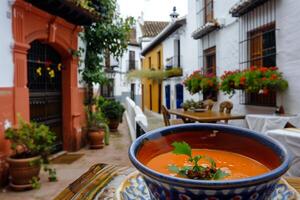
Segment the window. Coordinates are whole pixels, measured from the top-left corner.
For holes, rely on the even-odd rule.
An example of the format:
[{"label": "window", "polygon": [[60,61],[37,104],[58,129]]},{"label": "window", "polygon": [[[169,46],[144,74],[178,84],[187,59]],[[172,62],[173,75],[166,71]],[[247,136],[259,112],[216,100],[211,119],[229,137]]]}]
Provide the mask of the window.
[{"label": "window", "polygon": [[130,95],[132,100],[135,101],[135,85],[133,82],[131,85],[131,89],[130,93],[131,91]]},{"label": "window", "polygon": [[216,49],[215,47],[211,47],[211,48],[204,50],[204,72],[208,74],[209,74],[213,73],[212,74],[216,75]]},{"label": "window", "polygon": [[129,68],[128,66],[129,70],[135,70],[135,66],[136,68],[135,63],[135,51],[129,51]]},{"label": "window", "polygon": [[174,43],[174,56],[173,67],[180,67],[181,62],[180,57],[181,54],[180,49],[180,40],[178,39],[179,40],[175,40]]},{"label": "window", "polygon": [[[263,26],[263,27],[256,29],[248,33],[249,38],[250,56],[249,54],[250,62],[251,66],[262,67],[269,67],[276,66],[276,46],[275,29],[275,25],[273,22],[272,24]],[[254,93],[246,93],[246,99],[245,97],[246,104],[254,105],[271,106],[276,106],[276,93],[272,92],[268,95],[261,95]]]},{"label": "window", "polygon": [[212,22],[214,17],[213,14],[214,14],[213,9],[214,5],[213,7],[213,0],[203,0],[204,2],[204,24],[209,23],[207,22]]},{"label": "window", "polygon": [[152,86],[150,83],[149,87],[150,99],[150,109],[152,112]]},{"label": "window", "polygon": [[157,53],[157,57],[158,69],[161,69],[161,53],[159,50]]},{"label": "window", "polygon": [[106,84],[102,84],[100,87],[101,91],[101,96],[108,98],[114,97],[114,79],[108,79],[108,82]]},{"label": "window", "polygon": [[[248,68],[252,66],[261,67],[267,67],[276,66],[276,54],[277,56],[276,45],[276,0],[268,0],[261,4],[260,4],[244,14],[240,16],[239,21],[239,53],[240,69],[242,70]],[[256,93],[240,92],[240,104],[263,106],[276,106],[276,93],[269,93],[269,95],[264,95]]]},{"label": "window", "polygon": [[[211,47],[211,48],[204,50],[203,55],[204,53],[204,73],[208,74],[212,74],[216,75],[216,47]],[[217,100],[217,95],[218,95],[216,91],[208,91],[203,93],[203,98],[204,100],[208,99]]]},{"label": "window", "polygon": [[151,57],[149,57],[148,60],[149,65],[149,69],[151,69],[152,65],[151,61]]},{"label": "window", "polygon": [[251,66],[263,67],[269,67],[276,66],[276,48],[275,29],[275,25],[273,22],[272,24],[264,26],[264,27],[249,32],[249,36],[250,56],[250,60]]}]

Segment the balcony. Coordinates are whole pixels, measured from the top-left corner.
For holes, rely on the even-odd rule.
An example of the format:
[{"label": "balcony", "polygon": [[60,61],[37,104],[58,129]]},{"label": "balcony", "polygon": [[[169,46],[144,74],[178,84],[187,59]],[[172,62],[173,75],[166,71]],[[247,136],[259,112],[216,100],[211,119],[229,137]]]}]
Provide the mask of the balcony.
[{"label": "balcony", "polygon": [[169,70],[173,68],[180,68],[181,66],[181,64],[182,56],[172,56],[174,57],[167,58],[166,61],[165,69],[168,70]]},{"label": "balcony", "polygon": [[183,75],[183,71],[182,68],[176,67],[172,67],[174,68],[167,69],[166,68],[164,72],[165,76],[165,79],[176,77],[179,77]]},{"label": "balcony", "polygon": [[197,29],[192,33],[192,37],[196,40],[196,39],[200,39],[206,35],[220,28],[220,25],[219,24],[216,20],[212,22],[208,22],[202,26]]},{"label": "balcony", "polygon": [[126,66],[129,72],[130,71],[135,70],[138,66],[138,61],[136,60],[127,60],[126,62]]}]

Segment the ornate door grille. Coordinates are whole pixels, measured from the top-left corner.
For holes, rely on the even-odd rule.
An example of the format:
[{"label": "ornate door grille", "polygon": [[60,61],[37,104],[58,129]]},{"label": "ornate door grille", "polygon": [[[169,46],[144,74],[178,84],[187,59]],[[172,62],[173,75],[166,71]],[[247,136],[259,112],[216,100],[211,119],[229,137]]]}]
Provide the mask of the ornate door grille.
[{"label": "ornate door grille", "polygon": [[30,120],[36,122],[45,124],[49,126],[51,130],[57,134],[57,142],[54,147],[54,151],[62,150],[62,77],[61,73],[62,67],[60,55],[49,45],[43,43],[38,41],[31,42],[31,47],[28,53],[27,60],[28,58],[28,85],[30,97]]}]

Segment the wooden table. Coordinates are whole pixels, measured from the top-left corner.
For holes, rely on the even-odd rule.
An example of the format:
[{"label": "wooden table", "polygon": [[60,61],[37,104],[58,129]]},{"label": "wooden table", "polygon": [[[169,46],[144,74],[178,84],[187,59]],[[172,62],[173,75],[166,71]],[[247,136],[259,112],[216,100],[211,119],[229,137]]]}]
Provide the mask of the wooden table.
[{"label": "wooden table", "polygon": [[208,110],[203,112],[185,111],[182,109],[172,109],[168,111],[170,112],[169,113],[180,117],[184,119],[188,119],[193,121],[204,122],[214,122],[222,120],[232,120],[245,119],[245,115],[232,114],[222,113],[215,111],[210,111]]}]

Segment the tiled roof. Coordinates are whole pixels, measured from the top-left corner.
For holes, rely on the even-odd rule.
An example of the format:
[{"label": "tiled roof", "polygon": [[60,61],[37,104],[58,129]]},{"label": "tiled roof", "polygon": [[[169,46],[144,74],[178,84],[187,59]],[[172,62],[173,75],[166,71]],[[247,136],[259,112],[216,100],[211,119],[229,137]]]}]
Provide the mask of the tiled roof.
[{"label": "tiled roof", "polygon": [[128,41],[129,45],[138,46],[139,45],[137,41],[136,28],[132,28],[130,34],[129,43]]},{"label": "tiled roof", "polygon": [[269,0],[241,0],[235,4],[230,10],[230,15],[231,13],[233,17],[239,17],[249,12],[254,9],[260,5],[261,5],[267,1]]},{"label": "tiled roof", "polygon": [[154,37],[160,33],[169,23],[170,22],[158,21],[145,21],[143,25],[142,26],[142,31],[143,37]]},{"label": "tiled roof", "polygon": [[167,37],[173,33],[178,29],[185,24],[186,24],[186,17],[182,17],[173,22],[169,23],[154,39],[142,50],[141,54],[144,55],[155,47],[160,43],[166,39]]}]

